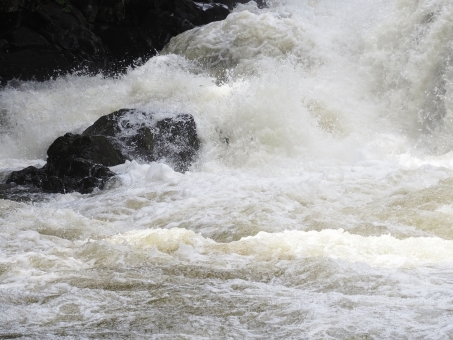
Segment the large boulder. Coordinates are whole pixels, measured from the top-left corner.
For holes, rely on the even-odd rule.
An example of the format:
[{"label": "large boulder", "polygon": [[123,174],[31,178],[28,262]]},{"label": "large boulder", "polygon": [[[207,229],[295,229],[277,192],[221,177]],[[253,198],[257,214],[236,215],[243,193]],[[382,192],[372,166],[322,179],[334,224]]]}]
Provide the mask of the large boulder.
[{"label": "large boulder", "polygon": [[75,191],[82,193],[90,193],[95,188],[103,188],[105,184],[114,174],[108,167],[124,163],[127,160],[137,160],[142,162],[163,161],[173,167],[176,171],[183,172],[187,171],[194,160],[198,151],[200,143],[197,136],[195,120],[188,114],[179,114],[157,120],[154,113],[128,109],[123,109],[102,117],[89,127],[81,134],[68,133],[56,139],[49,148],[47,152],[47,163],[43,168],[30,167],[12,173],[7,180],[6,184],[30,185],[41,189],[45,192],[65,193]]},{"label": "large boulder", "polygon": [[198,151],[200,142],[197,136],[196,125],[193,116],[189,114],[179,114],[169,117],[157,120],[154,113],[137,110],[123,109],[102,117],[84,131],[81,136],[106,136],[122,155],[125,160],[130,160],[135,159],[146,162],[150,162],[158,160],[163,160],[175,169],[176,171],[183,172],[187,171]]}]

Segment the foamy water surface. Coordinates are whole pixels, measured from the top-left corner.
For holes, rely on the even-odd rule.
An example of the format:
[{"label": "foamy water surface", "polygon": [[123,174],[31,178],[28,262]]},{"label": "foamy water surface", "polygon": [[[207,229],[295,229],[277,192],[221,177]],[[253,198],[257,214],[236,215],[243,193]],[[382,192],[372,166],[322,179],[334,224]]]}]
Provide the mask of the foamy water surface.
[{"label": "foamy water surface", "polygon": [[69,76],[42,83],[28,82],[12,84],[0,92],[0,180],[4,180],[9,172],[31,165],[44,165],[48,145],[62,133],[82,131],[99,117],[122,108],[137,108],[165,116],[182,112],[194,115],[202,145],[198,161],[184,175],[161,163],[128,162],[111,168],[118,175],[105,190],[86,195],[76,193],[35,196],[23,201],[0,199],[0,337],[45,338],[266,339],[453,339],[453,188],[452,95],[453,4],[446,0],[362,0],[275,0],[262,10],[253,3],[237,6],[226,20],[190,30],[173,39],[160,55],[117,79],[105,79],[100,76]]}]

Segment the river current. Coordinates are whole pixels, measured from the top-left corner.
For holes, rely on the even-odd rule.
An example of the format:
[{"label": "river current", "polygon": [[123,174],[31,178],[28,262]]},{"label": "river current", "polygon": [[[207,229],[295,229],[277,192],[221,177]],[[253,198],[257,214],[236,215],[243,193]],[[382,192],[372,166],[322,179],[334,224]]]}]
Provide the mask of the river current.
[{"label": "river current", "polygon": [[115,79],[98,76],[67,76],[45,82],[14,82],[0,91],[0,180],[24,166],[45,164],[46,150],[55,138],[67,132],[80,132],[101,116],[122,108],[138,108],[164,115],[183,112],[194,115],[202,145],[198,160],[184,175],[161,163],[130,162],[110,168],[119,175],[106,189],[89,194],[30,194],[22,199],[0,199],[0,337],[26,339],[120,339],[124,338],[181,339],[453,339],[453,3],[449,0],[274,0],[261,10],[253,3],[238,6],[226,19],[175,36],[159,56]]}]

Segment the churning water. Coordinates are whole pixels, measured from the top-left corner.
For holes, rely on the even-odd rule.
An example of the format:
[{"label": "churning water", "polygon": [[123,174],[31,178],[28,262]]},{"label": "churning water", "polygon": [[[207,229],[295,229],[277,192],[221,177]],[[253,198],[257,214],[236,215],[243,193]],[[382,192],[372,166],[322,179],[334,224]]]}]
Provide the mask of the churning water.
[{"label": "churning water", "polygon": [[26,338],[285,339],[453,339],[453,1],[441,0],[274,0],[263,10],[252,4],[238,6],[226,19],[176,36],[160,55],[118,79],[68,76],[42,83],[18,82],[0,91],[0,181],[11,171],[45,162],[46,149],[55,138],[69,131],[80,132],[101,116],[122,108],[138,108],[163,114],[187,112],[195,117],[202,146],[199,158],[188,173],[182,174],[161,163],[141,164],[134,161],[111,168],[119,175],[106,190],[89,194],[57,194],[20,201],[0,199],[0,337]]}]

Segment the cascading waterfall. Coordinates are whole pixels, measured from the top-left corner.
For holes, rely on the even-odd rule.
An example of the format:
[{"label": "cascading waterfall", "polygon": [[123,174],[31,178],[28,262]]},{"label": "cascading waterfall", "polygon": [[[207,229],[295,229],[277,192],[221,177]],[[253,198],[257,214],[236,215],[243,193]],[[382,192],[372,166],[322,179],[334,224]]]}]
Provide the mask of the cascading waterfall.
[{"label": "cascading waterfall", "polygon": [[253,3],[238,5],[225,20],[194,29],[173,38],[160,55],[115,80],[96,76],[68,76],[45,82],[15,82],[0,91],[0,179],[27,165],[44,165],[48,145],[65,132],[81,132],[101,116],[123,108],[146,109],[165,116],[169,111],[194,115],[202,145],[198,161],[184,175],[161,163],[129,162],[110,168],[118,175],[105,190],[88,194],[47,194],[18,201],[0,196],[0,336],[22,338],[121,338],[128,337],[166,339],[230,338],[353,339],[450,339],[453,333],[453,204],[452,101],[453,3],[446,0],[272,0],[261,10]]}]

